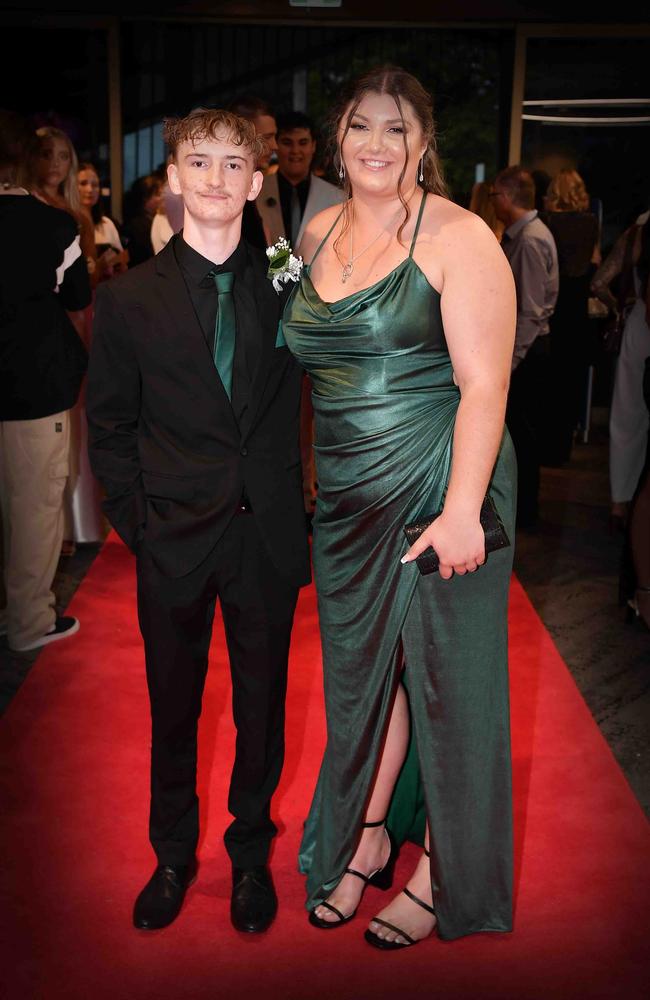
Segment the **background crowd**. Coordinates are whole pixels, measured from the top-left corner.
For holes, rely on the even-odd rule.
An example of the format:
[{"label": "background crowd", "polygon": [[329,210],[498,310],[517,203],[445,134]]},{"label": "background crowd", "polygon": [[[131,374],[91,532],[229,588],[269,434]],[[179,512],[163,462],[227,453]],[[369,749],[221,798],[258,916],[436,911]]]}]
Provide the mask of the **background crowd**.
[{"label": "background crowd", "polygon": [[[168,188],[164,162],[154,174],[138,178],[125,197],[123,222],[110,218],[104,205],[102,177],[92,162],[80,162],[70,138],[56,127],[35,130],[11,112],[0,112],[0,216],[3,225],[0,318],[0,455],[5,605],[0,622],[13,650],[31,649],[73,633],[79,625],[56,617],[51,587],[59,555],[71,555],[76,544],[101,540],[105,531],[100,492],[88,466],[82,379],[74,380],[91,339],[93,288],[156,254],[182,226],[182,203]],[[517,289],[517,330],[507,417],[518,458],[518,527],[533,531],[538,520],[540,466],[558,466],[569,461],[577,432],[588,426],[595,331],[617,356],[610,414],[611,517],[624,542],[621,577],[621,598],[650,625],[650,478],[648,458],[650,387],[650,300],[647,287],[650,264],[650,213],[644,212],[621,235],[602,260],[600,204],[575,170],[563,169],[554,178],[513,165],[474,187],[469,205],[492,229],[512,267]],[[296,248],[306,225],[316,213],[343,200],[336,173],[315,164],[328,162],[317,154],[318,135],[310,118],[297,110],[278,114],[262,99],[244,94],[229,109],[253,122],[268,151],[258,165],[265,178],[258,200],[247,203],[242,233],[250,243],[264,248],[284,235]],[[312,449],[310,386],[305,378],[301,441],[306,516],[311,516],[318,484]],[[61,459],[61,432],[45,447],[40,437],[38,462],[32,453],[37,423],[65,424],[65,456]],[[58,216],[32,212],[33,200],[66,215],[72,236],[51,237]],[[73,328],[80,348],[52,351],[52,342]],[[44,256],[41,271],[34,265],[34,247]],[[60,490],[42,489],[43,478],[60,484]],[[57,395],[49,390],[56,381],[66,388]],[[22,478],[9,473],[20,463]]]}]

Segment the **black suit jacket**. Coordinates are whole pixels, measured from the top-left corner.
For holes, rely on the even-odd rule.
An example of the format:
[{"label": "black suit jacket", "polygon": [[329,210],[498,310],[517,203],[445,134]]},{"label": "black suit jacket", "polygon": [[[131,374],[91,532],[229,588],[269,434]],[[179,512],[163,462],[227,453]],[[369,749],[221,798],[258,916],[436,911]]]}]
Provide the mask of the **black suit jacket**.
[{"label": "black suit jacket", "polygon": [[301,371],[286,347],[275,347],[283,300],[266,277],[267,263],[264,253],[245,244],[247,256],[245,279],[254,292],[259,316],[259,354],[247,411],[239,427],[213,362],[212,353],[200,326],[173,249],[175,236],[158,256],[98,289],[87,393],[90,457],[93,470],[107,492],[103,510],[126,544],[135,550],[142,539],[155,562],[167,576],[185,576],[208,555],[235,513],[243,491],[247,495],[274,564],[283,576],[298,587],[310,581],[309,560],[303,505],[299,439]]}]

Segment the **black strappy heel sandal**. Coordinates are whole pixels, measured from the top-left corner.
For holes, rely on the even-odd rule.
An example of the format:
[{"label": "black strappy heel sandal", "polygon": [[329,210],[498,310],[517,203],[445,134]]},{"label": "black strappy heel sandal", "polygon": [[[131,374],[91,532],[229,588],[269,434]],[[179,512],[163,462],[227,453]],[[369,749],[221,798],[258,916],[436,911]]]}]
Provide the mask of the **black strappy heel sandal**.
[{"label": "black strappy heel sandal", "polygon": [[[364,936],[365,940],[371,945],[377,949],[390,951],[412,946],[418,943],[418,940],[412,938],[404,931],[400,928],[375,916],[372,921],[395,932],[403,938],[405,942],[389,941],[380,937],[370,929],[366,929]],[[406,887],[402,891],[411,900],[435,917],[435,912],[434,908],[426,903],[414,894]],[[425,847],[424,852],[427,857],[430,857],[430,853]]]},{"label": "black strappy heel sandal", "polygon": [[[389,856],[384,866],[368,875],[348,867],[344,870],[344,874],[351,874],[361,879],[364,883],[364,887],[371,886],[384,890],[390,889],[392,885],[395,863],[398,851],[395,843],[389,831],[384,829],[389,841],[390,849]],[[352,920],[356,914],[358,907],[347,916],[330,903],[325,900],[316,905],[326,908],[336,916],[337,920],[325,920],[317,916],[314,910],[310,911],[308,919],[311,925],[321,929],[331,929],[339,927]],[[385,820],[374,822],[369,822],[362,824],[364,828],[380,827],[385,825]]]}]

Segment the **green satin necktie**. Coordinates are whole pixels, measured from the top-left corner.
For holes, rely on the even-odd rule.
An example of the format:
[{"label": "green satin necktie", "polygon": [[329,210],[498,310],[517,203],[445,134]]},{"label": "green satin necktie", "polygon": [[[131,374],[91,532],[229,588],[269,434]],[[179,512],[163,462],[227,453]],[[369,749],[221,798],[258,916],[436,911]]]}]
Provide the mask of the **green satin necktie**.
[{"label": "green satin necktie", "polygon": [[218,305],[215,329],[214,350],[213,354],[214,362],[229,400],[232,396],[232,379],[236,334],[236,321],[234,301],[232,291],[235,275],[228,272],[217,273],[209,272],[216,284],[218,295]]}]

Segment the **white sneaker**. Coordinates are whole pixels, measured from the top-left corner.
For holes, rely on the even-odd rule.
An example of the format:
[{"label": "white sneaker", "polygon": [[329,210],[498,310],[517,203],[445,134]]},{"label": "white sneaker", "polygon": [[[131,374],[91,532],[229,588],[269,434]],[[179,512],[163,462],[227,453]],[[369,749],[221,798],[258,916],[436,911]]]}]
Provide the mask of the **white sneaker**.
[{"label": "white sneaker", "polygon": [[80,623],[76,618],[69,616],[57,617],[54,625],[48,633],[25,645],[9,647],[15,652],[24,652],[39,648],[50,643],[67,638],[79,631]]}]

